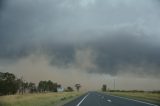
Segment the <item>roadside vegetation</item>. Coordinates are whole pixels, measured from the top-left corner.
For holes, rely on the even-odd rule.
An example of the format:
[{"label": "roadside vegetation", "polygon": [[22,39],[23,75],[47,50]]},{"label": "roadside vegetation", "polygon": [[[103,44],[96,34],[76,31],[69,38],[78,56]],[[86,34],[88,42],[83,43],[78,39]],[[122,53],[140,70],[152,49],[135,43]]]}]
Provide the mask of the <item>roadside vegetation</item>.
[{"label": "roadside vegetation", "polygon": [[[37,84],[33,82],[28,82],[21,77],[22,78],[17,78],[14,74],[6,72],[5,73],[1,72],[0,73],[0,106],[61,106],[67,102],[81,95],[83,93],[79,92],[74,92],[74,89],[70,86],[64,88],[59,84],[50,80],[46,81],[40,81]],[[81,86],[80,84],[75,84],[75,88],[79,91],[79,90]]]},{"label": "roadside vegetation", "polygon": [[110,90],[112,91],[106,92],[112,95],[120,96],[129,98],[143,101],[155,104],[160,105],[160,91],[136,91],[138,90],[127,91],[121,90],[123,91],[117,90],[119,91]]},{"label": "roadside vegetation", "polygon": [[40,81],[38,82],[40,83],[36,84],[33,82],[28,82],[23,79],[23,77],[19,78],[17,78],[14,74],[6,72],[7,73],[4,73],[0,72],[0,93],[1,97],[3,95],[11,95],[19,93],[19,94],[30,93],[35,93],[50,92],[57,92],[57,88],[61,88],[61,85],[57,83],[50,80],[46,81]]},{"label": "roadside vegetation", "polygon": [[62,92],[60,93],[38,93],[32,94],[16,95],[0,96],[0,106],[60,106],[79,96],[80,96],[81,93],[79,92]]},{"label": "roadside vegetation", "polygon": [[[7,95],[22,94],[22,95],[28,93],[38,93],[55,92],[64,92],[64,91],[68,92],[72,92],[75,90],[70,86],[69,86],[65,88],[64,88],[59,84],[50,80],[46,81],[40,81],[38,82],[40,83],[36,84],[32,82],[27,82],[27,81],[22,78],[24,77],[18,78],[14,75],[14,74],[6,72],[7,73],[0,72],[0,96]],[[79,84],[75,84],[75,88],[76,88],[78,92],[81,87],[81,85]]]}]

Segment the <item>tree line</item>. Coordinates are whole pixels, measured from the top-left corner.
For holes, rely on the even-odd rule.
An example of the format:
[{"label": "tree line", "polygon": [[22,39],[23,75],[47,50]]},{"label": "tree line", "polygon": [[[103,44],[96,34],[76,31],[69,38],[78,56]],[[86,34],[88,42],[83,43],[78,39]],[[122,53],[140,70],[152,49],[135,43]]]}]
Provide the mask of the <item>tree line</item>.
[{"label": "tree line", "polygon": [[[51,80],[45,81],[39,81],[38,85],[36,87],[36,84],[32,82],[27,82],[23,80],[23,77],[19,78],[18,78],[13,74],[8,72],[2,73],[4,72],[0,72],[0,95],[7,95],[19,93],[19,94],[23,94],[27,92],[30,93],[46,92],[57,92],[57,88],[61,88],[61,85],[57,83],[52,82]],[[68,92],[74,91],[72,87],[68,87],[64,90]],[[77,87],[77,85],[74,87],[76,87],[78,91],[80,87],[80,83]]]}]

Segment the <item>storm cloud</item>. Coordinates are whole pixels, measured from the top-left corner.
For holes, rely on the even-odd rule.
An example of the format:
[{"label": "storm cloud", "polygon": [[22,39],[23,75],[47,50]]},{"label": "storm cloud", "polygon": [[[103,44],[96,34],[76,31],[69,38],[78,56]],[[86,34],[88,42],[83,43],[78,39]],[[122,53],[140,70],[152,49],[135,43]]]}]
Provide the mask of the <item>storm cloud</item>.
[{"label": "storm cloud", "polygon": [[13,69],[8,67],[28,58],[30,59],[33,55],[38,55],[47,57],[47,66],[54,68],[60,68],[60,72],[65,73],[70,71],[68,69],[81,71],[87,73],[87,75],[101,75],[103,74],[117,77],[115,76],[129,73],[134,74],[139,77],[154,77],[158,78],[160,75],[159,71],[160,69],[160,29],[160,2],[157,0],[140,0],[142,1],[134,0],[75,0],[29,0],[1,0],[0,3],[0,71],[10,71]]}]

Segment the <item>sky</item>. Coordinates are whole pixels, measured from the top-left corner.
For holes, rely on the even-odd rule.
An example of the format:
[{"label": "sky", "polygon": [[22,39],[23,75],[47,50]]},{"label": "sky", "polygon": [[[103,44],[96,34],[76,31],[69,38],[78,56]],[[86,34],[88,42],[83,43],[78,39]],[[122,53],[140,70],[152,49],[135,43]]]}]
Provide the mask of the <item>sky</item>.
[{"label": "sky", "polygon": [[101,89],[102,84],[107,84],[108,88],[113,89],[113,81],[116,80],[116,89],[127,89],[150,90],[160,90],[160,85],[156,84],[160,82],[160,29],[160,4],[159,0],[75,0],[0,0],[0,72],[10,72],[16,74],[18,77],[23,76],[28,81],[37,82],[41,80],[51,80],[59,83],[65,86],[73,86],[77,83],[81,83],[83,90],[90,90]]}]

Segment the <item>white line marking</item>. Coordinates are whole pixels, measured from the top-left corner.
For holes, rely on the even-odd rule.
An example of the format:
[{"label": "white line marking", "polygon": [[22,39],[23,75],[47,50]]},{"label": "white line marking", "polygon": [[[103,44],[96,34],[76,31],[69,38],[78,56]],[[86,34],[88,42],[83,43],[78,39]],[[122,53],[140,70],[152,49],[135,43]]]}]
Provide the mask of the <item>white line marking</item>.
[{"label": "white line marking", "polygon": [[107,95],[115,97],[124,99],[133,101],[146,104],[154,106],[159,106],[157,105],[146,102],[141,101],[133,99],[130,99],[125,97],[115,96],[107,94]]},{"label": "white line marking", "polygon": [[75,106],[80,106],[81,103],[86,99],[89,94],[88,94]]},{"label": "white line marking", "polygon": [[113,102],[111,100],[107,100],[109,102]]}]

